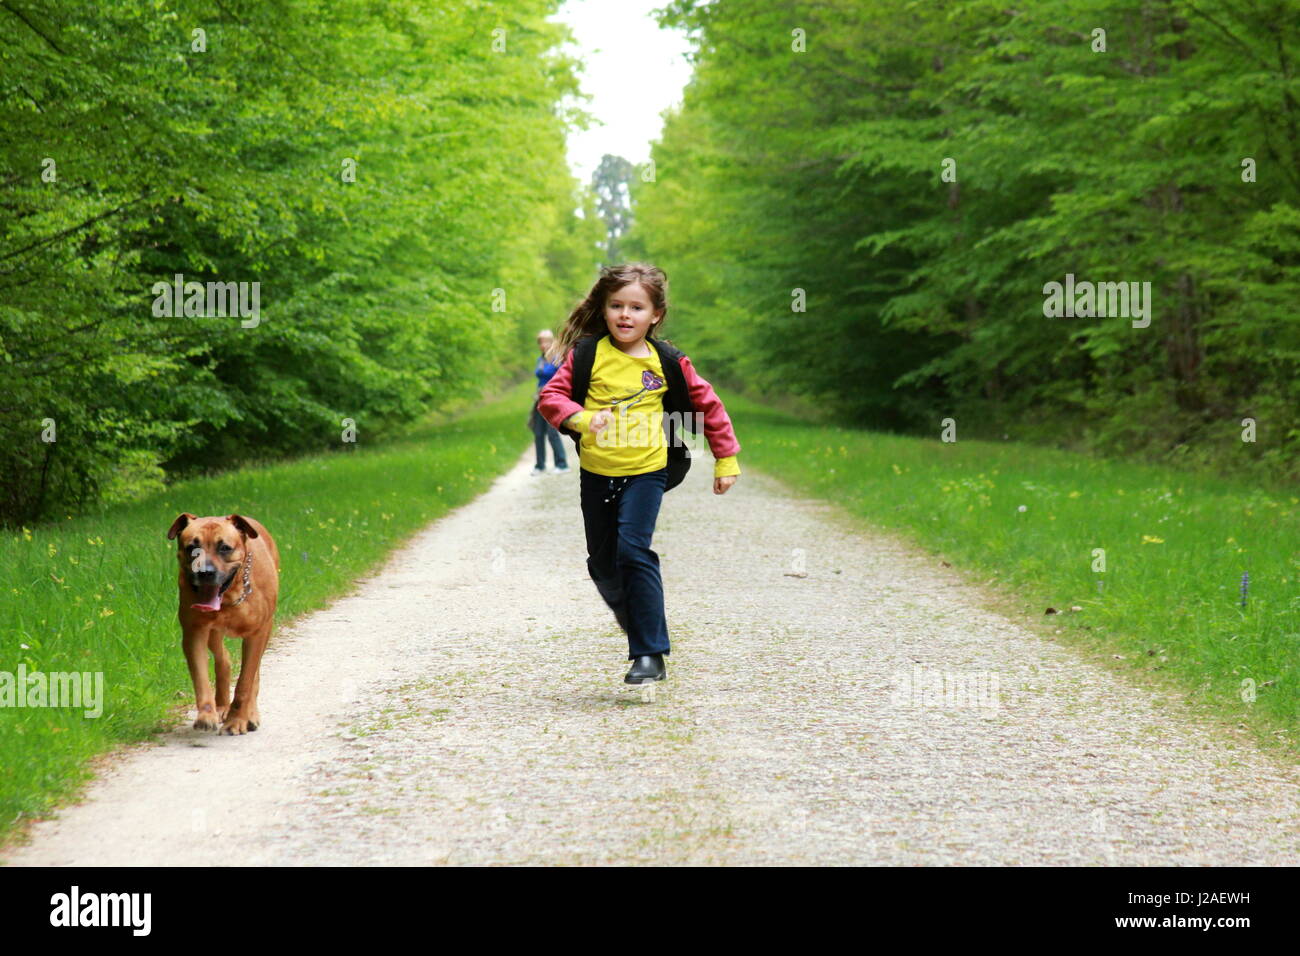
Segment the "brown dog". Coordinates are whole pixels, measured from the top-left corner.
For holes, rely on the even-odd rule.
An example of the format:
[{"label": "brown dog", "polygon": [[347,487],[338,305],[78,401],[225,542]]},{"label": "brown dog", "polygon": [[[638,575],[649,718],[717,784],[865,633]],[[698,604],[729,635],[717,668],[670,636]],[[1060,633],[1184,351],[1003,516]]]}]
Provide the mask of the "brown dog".
[{"label": "brown dog", "polygon": [[[265,528],[256,520],[235,514],[227,517],[198,517],[188,512],[178,516],[168,532],[168,540],[179,538],[179,616],[183,637],[183,645],[195,691],[197,714],[194,728],[235,735],[257,730],[261,721],[257,706],[260,677],[260,662],[270,636],[278,595],[279,561],[277,546]],[[233,701],[230,697],[231,662],[222,639],[224,635],[244,639],[241,667]],[[216,661],[216,687],[215,696],[208,677],[208,650]]]}]

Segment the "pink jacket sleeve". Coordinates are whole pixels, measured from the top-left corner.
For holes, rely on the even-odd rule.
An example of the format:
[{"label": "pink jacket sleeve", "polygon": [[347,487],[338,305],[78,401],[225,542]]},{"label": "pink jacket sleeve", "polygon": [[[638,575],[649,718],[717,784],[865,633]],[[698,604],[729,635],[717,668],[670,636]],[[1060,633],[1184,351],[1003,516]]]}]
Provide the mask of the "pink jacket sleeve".
[{"label": "pink jacket sleeve", "polygon": [[735,435],[731,421],[722,402],[710,384],[698,375],[688,357],[683,354],[680,363],[695,412],[702,414],[705,437],[715,460],[737,455],[741,447]]},{"label": "pink jacket sleeve", "polygon": [[572,378],[572,368],[574,351],[570,348],[559,368],[539,393],[538,408],[539,412],[552,426],[559,428],[561,423],[576,413],[585,409],[571,398]]}]

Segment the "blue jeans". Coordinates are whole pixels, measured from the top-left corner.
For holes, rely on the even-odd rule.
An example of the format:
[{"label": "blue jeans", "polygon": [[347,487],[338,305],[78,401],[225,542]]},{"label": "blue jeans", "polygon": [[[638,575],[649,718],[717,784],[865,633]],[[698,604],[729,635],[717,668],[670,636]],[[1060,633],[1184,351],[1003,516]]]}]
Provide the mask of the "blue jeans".
[{"label": "blue jeans", "polygon": [[555,467],[567,467],[567,460],[564,444],[565,439],[558,430],[547,421],[538,411],[534,410],[533,417],[533,430],[535,437],[536,469],[541,470],[545,468],[546,454],[546,443],[549,439]]},{"label": "blue jeans", "polygon": [[667,468],[632,476],[608,477],[580,468],[580,496],[587,542],[589,574],[628,638],[630,659],[646,655],[670,652],[659,558],[650,546],[667,479]]}]

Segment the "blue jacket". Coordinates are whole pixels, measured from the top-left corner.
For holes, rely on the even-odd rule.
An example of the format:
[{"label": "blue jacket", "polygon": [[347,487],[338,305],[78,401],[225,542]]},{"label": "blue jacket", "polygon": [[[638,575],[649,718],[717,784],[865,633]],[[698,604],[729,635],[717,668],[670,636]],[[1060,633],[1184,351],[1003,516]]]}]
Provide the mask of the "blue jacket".
[{"label": "blue jacket", "polygon": [[545,386],[555,374],[559,367],[548,362],[540,353],[535,368],[535,374],[538,379],[538,390]]}]

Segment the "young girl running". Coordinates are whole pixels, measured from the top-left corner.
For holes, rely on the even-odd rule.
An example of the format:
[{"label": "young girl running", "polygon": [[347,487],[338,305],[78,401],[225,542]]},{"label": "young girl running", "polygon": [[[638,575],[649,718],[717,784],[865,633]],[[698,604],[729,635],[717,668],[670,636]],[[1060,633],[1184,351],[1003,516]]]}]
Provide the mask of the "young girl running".
[{"label": "young girl running", "polygon": [[680,482],[691,465],[680,430],[703,431],[715,459],[713,493],[724,494],[741,474],[736,458],[740,447],[723,404],[707,381],[698,376],[688,357],[659,337],[667,310],[665,273],[650,265],[633,263],[603,268],[599,279],[569,317],[548,358],[563,363],[540,393],[538,409],[545,419],[578,442],[581,505],[587,542],[589,574],[628,638],[631,667],[623,679],[634,684],[666,678],[664,658],[670,651],[658,554],[650,547],[663,493]]}]

